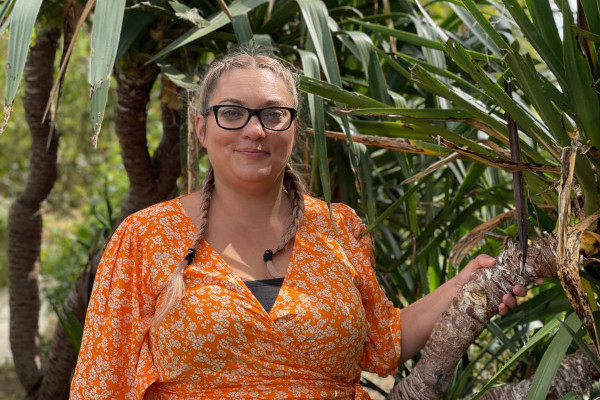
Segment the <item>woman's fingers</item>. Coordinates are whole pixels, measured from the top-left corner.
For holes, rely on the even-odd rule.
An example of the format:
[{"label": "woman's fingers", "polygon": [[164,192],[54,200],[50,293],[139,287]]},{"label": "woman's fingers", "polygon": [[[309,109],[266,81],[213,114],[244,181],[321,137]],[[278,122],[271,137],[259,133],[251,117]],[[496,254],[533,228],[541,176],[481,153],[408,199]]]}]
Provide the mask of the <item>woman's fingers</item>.
[{"label": "woman's fingers", "polygon": [[503,304],[510,308],[515,307],[516,305],[516,300],[512,294],[506,293],[502,298],[502,300]]},{"label": "woman's fingers", "polygon": [[520,285],[515,285],[513,288],[512,293],[517,296],[522,297],[523,297],[527,294],[527,290],[524,286]]},{"label": "woman's fingers", "polygon": [[500,305],[498,307],[498,313],[502,316],[506,315],[508,312],[508,308],[504,303],[500,303]]}]

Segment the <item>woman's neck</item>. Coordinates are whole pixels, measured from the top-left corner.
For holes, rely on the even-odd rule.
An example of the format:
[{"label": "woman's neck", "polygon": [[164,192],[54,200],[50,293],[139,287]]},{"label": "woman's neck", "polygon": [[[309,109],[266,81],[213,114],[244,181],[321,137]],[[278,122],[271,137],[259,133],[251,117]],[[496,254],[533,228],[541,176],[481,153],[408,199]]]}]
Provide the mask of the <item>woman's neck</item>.
[{"label": "woman's neck", "polygon": [[230,221],[235,221],[243,225],[250,224],[256,226],[266,223],[272,224],[277,222],[281,223],[283,218],[286,222],[291,212],[289,200],[281,184],[269,190],[258,193],[250,193],[232,189],[226,185],[220,185],[216,183],[210,206],[210,213],[219,218],[217,219],[225,218]]}]

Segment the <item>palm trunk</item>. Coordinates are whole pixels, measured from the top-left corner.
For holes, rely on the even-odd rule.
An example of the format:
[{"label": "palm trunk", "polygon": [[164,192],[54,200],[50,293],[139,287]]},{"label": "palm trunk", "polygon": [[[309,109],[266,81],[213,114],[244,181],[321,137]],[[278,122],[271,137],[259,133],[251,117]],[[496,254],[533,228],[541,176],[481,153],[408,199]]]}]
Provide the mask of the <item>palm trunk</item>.
[{"label": "palm trunk", "polygon": [[[521,255],[520,249],[510,242],[507,247],[499,256],[495,267],[478,270],[454,299],[449,309],[442,315],[441,319],[436,325],[426,345],[421,358],[409,376],[396,385],[388,397],[388,400],[412,399],[427,400],[439,399],[449,386],[456,365],[470,344],[476,339],[496,313],[504,293],[508,293],[515,284],[525,285],[538,278],[553,277],[557,275],[555,252],[557,241],[554,236],[549,235],[533,243],[528,252],[527,262],[522,272],[519,267]],[[576,385],[568,390],[578,390],[581,385]],[[567,385],[575,382],[572,379],[562,383]],[[590,381],[594,377],[586,375],[585,380]]]},{"label": "palm trunk", "polygon": [[162,102],[161,106],[163,127],[163,137],[161,142],[151,158],[147,144],[147,130],[146,123],[147,105],[150,99],[150,92],[157,75],[157,69],[155,65],[136,69],[132,68],[119,69],[117,76],[117,105],[115,111],[115,120],[116,132],[121,145],[123,162],[130,181],[130,187],[127,196],[122,205],[121,212],[117,224],[130,214],[141,209],[176,196],[178,191],[176,180],[181,172],[179,141],[180,112],[169,108]]},{"label": "palm trunk", "polygon": [[54,60],[61,30],[57,28],[38,29],[35,45],[30,50],[24,72],[25,80],[24,106],[32,140],[29,171],[26,187],[10,207],[8,219],[8,244],[10,312],[10,343],[17,375],[25,391],[29,393],[36,393],[43,373],[39,342],[38,322],[40,305],[39,296],[39,269],[43,219],[45,201],[55,183],[57,171],[58,136],[54,135],[48,144],[50,123],[42,123],[42,116],[53,84]]}]

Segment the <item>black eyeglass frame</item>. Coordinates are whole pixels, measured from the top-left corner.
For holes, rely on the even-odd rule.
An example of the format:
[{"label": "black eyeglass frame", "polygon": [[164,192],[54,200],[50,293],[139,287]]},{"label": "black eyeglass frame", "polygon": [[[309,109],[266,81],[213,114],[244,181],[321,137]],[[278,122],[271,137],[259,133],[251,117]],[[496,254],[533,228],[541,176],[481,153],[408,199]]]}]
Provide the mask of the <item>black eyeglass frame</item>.
[{"label": "black eyeglass frame", "polygon": [[[234,130],[241,129],[246,126],[252,117],[256,115],[260,123],[263,128],[272,131],[278,131],[276,132],[284,131],[290,128],[295,118],[297,113],[296,109],[291,107],[277,106],[273,106],[256,109],[248,108],[240,105],[228,104],[222,105],[214,105],[207,108],[203,111],[202,115],[205,116],[212,110],[215,116],[215,120],[218,126],[223,129],[230,130]],[[232,107],[244,109],[248,112],[248,117],[246,121],[239,127],[234,128],[230,128],[222,126],[219,122],[218,115],[218,110],[225,107]],[[270,109],[284,109],[290,112],[290,118],[289,125],[284,129],[276,129],[268,128],[263,122],[260,114],[261,112]]]}]

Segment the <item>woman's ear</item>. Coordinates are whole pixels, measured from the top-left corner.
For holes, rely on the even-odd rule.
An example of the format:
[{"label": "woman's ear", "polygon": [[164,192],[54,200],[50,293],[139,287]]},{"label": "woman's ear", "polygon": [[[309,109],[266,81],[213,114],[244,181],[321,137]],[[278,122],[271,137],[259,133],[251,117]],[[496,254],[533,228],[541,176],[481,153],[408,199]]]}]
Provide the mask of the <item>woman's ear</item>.
[{"label": "woman's ear", "polygon": [[198,139],[201,145],[204,146],[205,132],[205,125],[204,116],[202,115],[197,115],[195,121],[195,132]]}]

